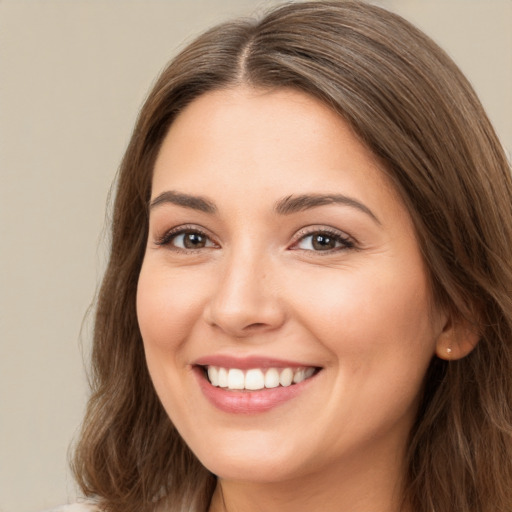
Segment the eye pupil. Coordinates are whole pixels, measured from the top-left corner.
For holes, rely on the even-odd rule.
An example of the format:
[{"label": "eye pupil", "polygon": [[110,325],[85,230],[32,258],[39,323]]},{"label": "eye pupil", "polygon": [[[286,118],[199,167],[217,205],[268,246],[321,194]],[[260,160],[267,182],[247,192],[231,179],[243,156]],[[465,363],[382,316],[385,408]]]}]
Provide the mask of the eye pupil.
[{"label": "eye pupil", "polygon": [[202,234],[198,233],[191,232],[184,235],[183,242],[185,248],[191,249],[204,247],[206,243],[206,239]]},{"label": "eye pupil", "polygon": [[325,234],[317,234],[313,236],[312,244],[314,249],[319,250],[324,250],[331,249],[335,248],[336,243],[335,239]]}]

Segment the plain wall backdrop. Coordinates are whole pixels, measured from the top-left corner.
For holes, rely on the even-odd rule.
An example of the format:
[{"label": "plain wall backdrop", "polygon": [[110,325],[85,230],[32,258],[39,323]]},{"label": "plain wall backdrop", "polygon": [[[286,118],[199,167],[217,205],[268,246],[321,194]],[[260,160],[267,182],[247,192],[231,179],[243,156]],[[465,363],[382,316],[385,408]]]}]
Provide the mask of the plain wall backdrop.
[{"label": "plain wall backdrop", "polygon": [[[108,192],[144,97],[159,71],[183,44],[209,26],[234,15],[256,13],[280,1],[217,0],[0,0],[0,427],[0,512],[36,512],[74,499],[76,490],[67,467],[67,450],[79,427],[88,393],[82,352],[86,360],[90,344],[90,322],[81,323],[100,281],[106,256],[103,232]],[[398,12],[424,30],[448,51],[472,82],[510,155],[512,142],[512,0],[383,0],[376,2]]]}]

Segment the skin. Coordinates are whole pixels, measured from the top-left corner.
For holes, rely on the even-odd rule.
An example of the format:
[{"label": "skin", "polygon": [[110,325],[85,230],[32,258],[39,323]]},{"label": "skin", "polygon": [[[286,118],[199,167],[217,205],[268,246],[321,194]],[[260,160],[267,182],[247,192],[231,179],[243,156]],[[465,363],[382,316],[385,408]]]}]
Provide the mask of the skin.
[{"label": "skin", "polygon": [[[158,394],[173,423],[202,463],[220,478],[209,510],[397,512],[402,480],[404,452],[426,370],[436,350],[446,346],[450,331],[447,315],[432,304],[428,279],[410,216],[373,155],[359,141],[344,121],[318,100],[293,90],[265,91],[240,87],[207,93],[190,104],[173,123],[163,143],[154,169],[152,201],[168,191],[203,197],[216,206],[215,214],[163,200],[151,207],[148,243],[138,285],[137,309],[149,370]],[[204,397],[193,369],[194,360],[213,354],[268,357],[291,360],[322,369],[296,397],[262,414],[237,414],[220,411]],[[334,203],[285,214],[275,212],[275,203],[289,196],[341,193],[364,206]],[[173,228],[203,231],[205,244],[197,249],[185,248],[183,236],[161,238]],[[349,240],[322,251],[312,245],[311,234],[328,229]]]}]

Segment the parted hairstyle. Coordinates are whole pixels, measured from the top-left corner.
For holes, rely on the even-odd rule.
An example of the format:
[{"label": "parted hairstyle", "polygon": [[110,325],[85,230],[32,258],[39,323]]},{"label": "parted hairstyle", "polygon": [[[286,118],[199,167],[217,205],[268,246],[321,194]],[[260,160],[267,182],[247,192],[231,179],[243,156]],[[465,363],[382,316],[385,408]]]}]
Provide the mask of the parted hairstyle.
[{"label": "parted hairstyle", "polygon": [[143,105],[119,171],[113,212],[111,254],[96,305],[91,381],[92,393],[72,466],[84,494],[97,499],[106,512],[150,512],[164,498],[170,512],[206,511],[217,479],[195,458],[170,421],[155,392],[147,369],[136,313],[137,283],[148,235],[148,211],[154,162],[172,120],[193,100],[208,91],[245,85],[263,89],[293,88],[319,99],[339,114],[379,160],[410,212],[432,285],[434,300],[446,308],[455,322],[463,319],[479,332],[479,342],[467,357],[451,362],[434,357],[427,373],[417,417],[409,437],[403,493],[404,503],[416,512],[510,512],[512,508],[512,190],[510,166],[498,139],[474,91],[451,59],[430,39],[399,16],[361,1],[318,1],[280,5],[260,19],[245,19],[228,22],[209,30],[183,50],[162,73]]}]

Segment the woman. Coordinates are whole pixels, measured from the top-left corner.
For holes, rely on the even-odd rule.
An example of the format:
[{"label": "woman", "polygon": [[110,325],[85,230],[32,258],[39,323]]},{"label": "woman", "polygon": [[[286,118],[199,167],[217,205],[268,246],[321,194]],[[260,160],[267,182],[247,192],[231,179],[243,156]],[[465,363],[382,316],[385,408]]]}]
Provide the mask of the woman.
[{"label": "woman", "polygon": [[73,467],[83,492],[106,511],[216,511],[291,510],[402,512],[492,512],[512,509],[511,386],[511,299],[512,185],[507,160],[474,92],[451,60],[430,40],[398,16],[361,2],[320,2],[285,4],[259,21],[232,21],[208,31],[183,51],[161,75],[143,107],[121,167],[114,210],[111,256],[98,301],[93,354],[93,390]]}]

